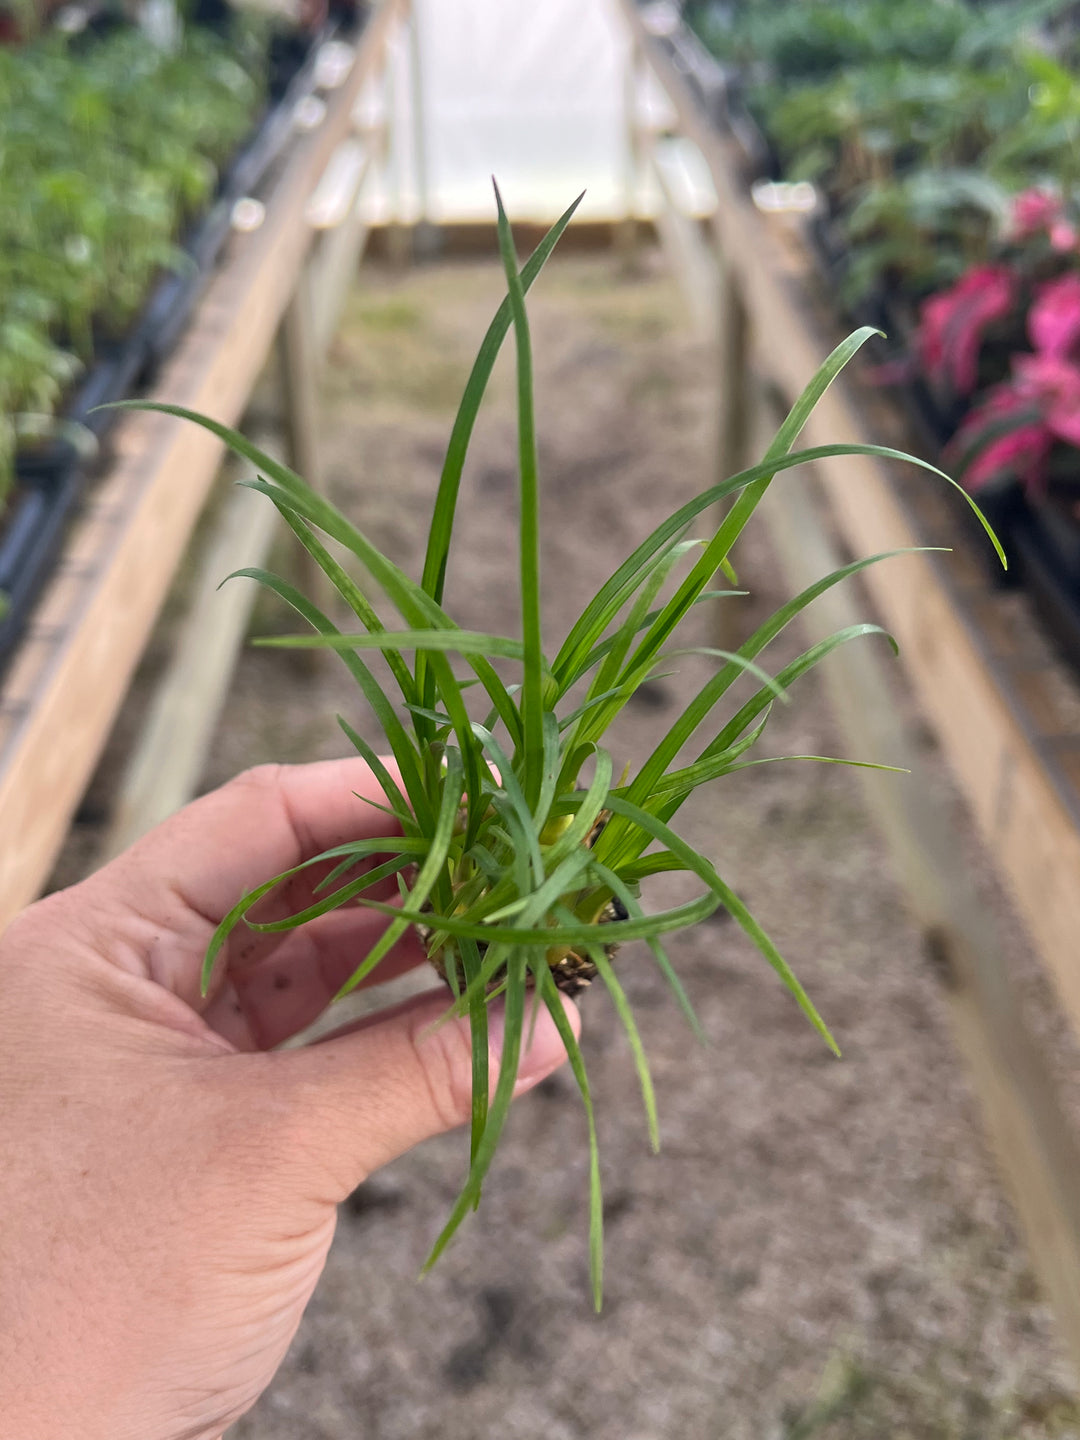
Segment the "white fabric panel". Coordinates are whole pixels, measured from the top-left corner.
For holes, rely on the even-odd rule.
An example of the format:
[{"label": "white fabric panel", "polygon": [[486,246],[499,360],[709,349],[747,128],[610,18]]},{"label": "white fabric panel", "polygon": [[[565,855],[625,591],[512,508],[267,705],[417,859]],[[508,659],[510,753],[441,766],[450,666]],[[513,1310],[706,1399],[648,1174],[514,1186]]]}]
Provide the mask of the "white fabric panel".
[{"label": "white fabric panel", "polygon": [[[513,218],[552,220],[582,188],[588,191],[581,215],[606,219],[626,215],[629,177],[626,106],[629,47],[627,30],[613,0],[414,0],[417,30],[423,160],[418,165],[415,134],[396,147],[403,209],[420,202],[421,174],[425,176],[427,217],[436,222],[492,218],[491,174],[497,177]],[[394,140],[405,140],[401,125]]]}]

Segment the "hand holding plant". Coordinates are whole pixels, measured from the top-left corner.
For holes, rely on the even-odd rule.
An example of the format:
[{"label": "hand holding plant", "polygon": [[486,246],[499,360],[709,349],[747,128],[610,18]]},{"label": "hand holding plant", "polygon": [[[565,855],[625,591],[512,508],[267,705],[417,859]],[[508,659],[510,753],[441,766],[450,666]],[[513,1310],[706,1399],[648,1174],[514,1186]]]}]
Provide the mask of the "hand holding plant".
[{"label": "hand holding plant", "polygon": [[[839,645],[880,630],[859,624],[815,645],[772,677],[758,662],[767,646],[815,597],[873,561],[856,561],[808,588],[759,626],[737,652],[710,651],[717,668],[643,762],[623,765],[603,743],[606,730],[640,685],[680,654],[674,632],[694,605],[721,603],[731,591],[711,588],[717,572],[731,575],[730,549],[775,475],[805,461],[849,452],[907,459],[881,446],[827,446],[795,453],[792,448],[817,399],[872,331],[860,331],[837,348],[800,396],[761,464],[703,492],[654,530],[600,588],[553,654],[540,629],[539,485],[529,329],[523,298],[577,206],[567,211],[519,272],[509,225],[499,201],[499,237],[509,293],[484,338],[453,428],[435,502],[423,575],[415,582],[371,543],[361,530],[289,470],[219,423],[167,405],[148,406],[199,422],[255,464],[261,475],[250,485],[271,499],[298,540],[328,576],[352,621],[344,631],[284,579],[261,570],[244,570],[292,606],[315,634],[267,639],[267,644],[326,647],[340,653],[398,763],[396,777],[346,719],[341,726],[382,784],[383,835],[335,846],[238,896],[208,944],[202,985],[212,986],[221,955],[243,925],[257,937],[278,935],[359,904],[392,921],[341,985],[341,994],[370,977],[412,925],[452,992],[447,1014],[469,1020],[473,1051],[471,1151],[467,1180],[427,1263],[433,1262],[477,1203],[505,1121],[527,1037],[545,1009],[563,1038],[587,1113],[591,1156],[590,1224],[594,1295],[599,1306],[602,1281],[601,1188],[595,1121],[585,1064],[559,995],[598,976],[620,1015],[637,1065],[650,1135],[658,1146],[659,1129],[647,1058],[612,960],[614,944],[643,939],[693,1024],[693,1011],[663,946],[663,937],[725,907],[743,928],[826,1043],[836,1047],[810,1000],[766,933],[714,867],[670,827],[680,807],[700,786],[759,761],[747,758],[789,686]],[[443,605],[456,501],[471,431],[498,348],[513,325],[518,376],[521,637],[462,630]],[[639,895],[650,877],[674,870],[696,876],[702,892],[687,903],[647,914]],[[298,883],[310,864],[328,866],[311,901],[269,920],[256,907]],[[387,630],[373,600],[318,536],[318,530],[361,564],[405,626]],[[501,1069],[496,1081],[489,1074],[489,1007],[496,998],[505,1006]],[[729,498],[731,505],[717,529],[699,540],[689,534],[695,520]],[[374,649],[385,656],[397,697],[382,688],[363,656]],[[717,721],[713,715],[740,680],[750,691]],[[401,888],[395,905],[372,890],[390,878]],[[450,662],[460,656],[471,673],[463,677]],[[514,662],[515,683],[503,679],[505,662]]]},{"label": "hand holding plant", "polygon": [[[446,992],[423,994],[309,1048],[266,1053],[316,1018],[387,924],[379,914],[352,906],[303,931],[259,937],[236,933],[206,997],[198,976],[207,940],[234,898],[268,872],[293,867],[344,841],[360,844],[393,827],[373,804],[383,793],[368,765],[357,759],[251,771],[179,813],[94,877],[31,908],[9,927],[0,943],[0,1212],[0,1269],[6,1314],[0,1329],[0,1411],[8,1434],[21,1440],[66,1436],[87,1440],[215,1440],[258,1398],[279,1365],[319,1276],[334,1232],[336,1207],[364,1177],[422,1139],[468,1120],[472,1065],[467,1022],[439,1025]],[[516,1091],[528,1089],[566,1058],[562,1038],[545,1014],[520,1060]],[[424,963],[424,951],[411,933],[389,949],[378,979]],[[321,870],[311,866],[280,899],[283,905],[310,903]],[[493,1071],[498,1063],[495,1010],[491,1032]]]}]

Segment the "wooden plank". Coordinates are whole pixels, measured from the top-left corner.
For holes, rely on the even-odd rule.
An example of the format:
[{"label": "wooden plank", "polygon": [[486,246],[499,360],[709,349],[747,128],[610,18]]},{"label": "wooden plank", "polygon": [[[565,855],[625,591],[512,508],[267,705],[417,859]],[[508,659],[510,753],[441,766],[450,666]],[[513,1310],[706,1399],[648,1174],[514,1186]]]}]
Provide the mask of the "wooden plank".
[{"label": "wooden plank", "polygon": [[[925,771],[918,740],[893,700],[886,664],[872,649],[842,646],[822,665],[821,673],[851,754],[909,768],[905,777],[865,769],[858,772],[871,812],[889,846],[894,866],[925,939],[926,952],[945,988],[957,1040],[980,1100],[985,1123],[1022,1223],[1034,1264],[1073,1355],[1080,1359],[1080,1145],[1065,1116],[1055,1084],[1039,1048],[1027,1030],[995,931],[965,864],[963,839]],[[800,590],[844,563],[824,527],[803,478],[796,486],[774,486],[761,507],[791,587]],[[849,587],[836,587],[818,599],[800,618],[813,642],[865,618]],[[759,428],[758,443],[763,449],[782,416],[775,410]],[[880,568],[905,569],[916,557],[886,560]]]},{"label": "wooden plank", "polygon": [[383,131],[367,129],[361,138],[355,136],[345,143],[354,159],[352,172],[341,176],[341,193],[333,197],[334,202],[345,210],[339,217],[335,214],[331,225],[317,219],[309,207],[309,216],[321,231],[309,262],[311,292],[313,303],[314,342],[320,358],[324,356],[335,332],[368,238],[368,228],[361,199],[367,181],[373,172],[375,155],[385,147]]},{"label": "wooden plank", "polygon": [[714,259],[702,242],[700,220],[680,209],[672,177],[652,136],[646,135],[644,147],[665,204],[655,220],[663,245],[678,256],[676,278],[682,289],[692,332],[699,341],[715,343],[720,330],[720,296]]},{"label": "wooden plank", "polygon": [[256,585],[243,579],[219,589],[222,579],[238,569],[264,565],[277,525],[277,512],[264,496],[239,487],[225,500],[220,518],[202,559],[195,594],[185,617],[167,673],[155,691],[153,702],[119,791],[99,858],[102,863],[120,853],[150,828],[168,817],[191,798],[202,772],[255,599]]},{"label": "wooden plank", "polygon": [[[221,446],[205,432],[161,416],[142,414],[124,419],[108,487],[123,519],[92,557],[94,569],[66,635],[35,676],[15,662],[16,688],[4,692],[26,703],[25,711],[6,736],[0,765],[0,928],[37,894],[51,866],[149,634],[218,465]],[[258,231],[235,240],[225,265],[211,284],[197,320],[156,387],[155,396],[202,410],[230,424],[238,418],[267,354],[312,238],[304,207],[334,149],[348,129],[358,90],[377,62],[391,27],[407,12],[406,0],[385,0],[364,31],[351,74],[329,100],[326,119],[318,129],[298,140],[268,204],[266,221]]]},{"label": "wooden plank", "polygon": [[[874,568],[866,580],[880,613],[901,644],[904,661],[924,711],[932,723],[986,843],[1004,875],[1073,1025],[1080,1029],[1080,837],[1061,778],[1031,739],[1011,696],[991,666],[979,638],[955,604],[944,572],[934,557],[914,557],[902,566]],[[751,321],[756,364],[789,400],[799,392],[830,347],[809,312],[808,302],[790,281],[791,257],[744,193],[731,145],[708,124],[681,78],[646,34],[635,6],[623,0],[625,17],[674,103],[682,130],[699,145],[709,165],[720,201],[712,222],[718,246],[736,281]],[[847,546],[862,555],[917,544],[919,538],[895,491],[886,468],[870,458],[850,457],[823,463],[818,470]],[[805,444],[864,442],[871,437],[848,387],[839,382],[823,397],[804,433]]]}]

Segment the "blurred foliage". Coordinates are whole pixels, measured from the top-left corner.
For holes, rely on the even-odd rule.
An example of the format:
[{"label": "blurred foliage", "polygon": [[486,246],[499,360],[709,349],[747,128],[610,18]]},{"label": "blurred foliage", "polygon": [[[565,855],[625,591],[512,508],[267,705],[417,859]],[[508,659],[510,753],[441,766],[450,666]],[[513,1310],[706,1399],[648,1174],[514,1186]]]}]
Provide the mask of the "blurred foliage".
[{"label": "blurred foliage", "polygon": [[901,287],[916,298],[952,281],[967,265],[984,260],[1000,235],[1008,197],[1033,185],[1049,186],[1070,199],[1080,184],[1080,83],[1073,65],[1080,51],[1072,5],[1065,0],[1002,0],[980,5],[953,0],[751,0],[725,5],[714,2],[687,6],[687,15],[714,54],[739,68],[747,103],[774,146],[784,175],[818,183],[851,257],[846,296],[857,303],[884,286]]},{"label": "blurred foliage", "polygon": [[184,227],[214,196],[220,170],[252,127],[262,99],[262,58],[250,33],[241,29],[227,39],[193,27],[174,50],[160,48],[135,28],[121,28],[102,38],[73,40],[53,33],[19,49],[0,49],[0,400],[0,499],[11,473],[16,417],[24,413],[51,414],[79,368],[91,361],[102,339],[122,335],[161,271],[188,263],[176,243]]}]

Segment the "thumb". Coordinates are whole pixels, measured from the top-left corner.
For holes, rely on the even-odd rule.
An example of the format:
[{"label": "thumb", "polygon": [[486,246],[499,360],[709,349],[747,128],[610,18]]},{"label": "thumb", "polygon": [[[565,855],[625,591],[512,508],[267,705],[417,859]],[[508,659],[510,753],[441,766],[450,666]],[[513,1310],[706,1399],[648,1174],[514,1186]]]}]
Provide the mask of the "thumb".
[{"label": "thumb", "polygon": [[[472,1067],[469,1019],[444,1020],[449,1002],[445,991],[433,991],[374,1015],[307,1048],[278,1054],[285,1088],[298,1110],[301,1164],[309,1180],[331,1184],[329,1198],[339,1203],[370,1173],[427,1138],[466,1123],[471,1113]],[[565,1046],[547,1009],[541,1005],[535,1019],[527,1012],[514,1095],[525,1093],[567,1059]],[[500,999],[488,1007],[490,1089],[496,1082],[503,1036],[504,1008]],[[580,1017],[573,1003],[561,996],[575,1035],[580,1031]]]}]

